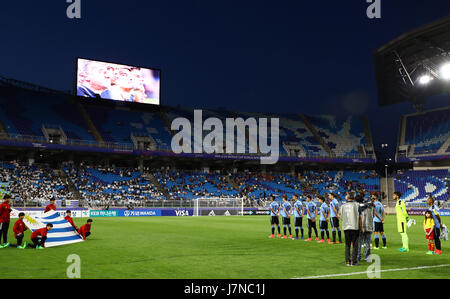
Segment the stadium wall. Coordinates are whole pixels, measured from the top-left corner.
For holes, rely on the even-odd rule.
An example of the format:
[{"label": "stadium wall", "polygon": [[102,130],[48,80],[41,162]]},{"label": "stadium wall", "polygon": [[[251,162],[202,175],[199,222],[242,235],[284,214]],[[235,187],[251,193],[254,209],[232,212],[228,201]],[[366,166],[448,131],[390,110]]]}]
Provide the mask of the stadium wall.
[{"label": "stadium wall", "polygon": [[[425,212],[428,209],[422,208],[407,208],[407,211],[408,215],[415,216],[424,216]],[[388,215],[396,215],[396,212],[395,207],[386,207],[385,209],[385,213]],[[439,212],[440,216],[450,216],[450,209],[440,209]]]},{"label": "stadium wall", "polygon": [[[408,215],[415,215],[424,216],[427,209],[407,209]],[[439,215],[442,216],[450,216],[450,209],[440,209],[439,211]]]},{"label": "stadium wall", "polygon": [[[10,215],[11,218],[18,218],[18,214],[19,212],[23,212],[28,215],[32,217],[41,217],[44,213],[43,209],[41,207],[40,209],[34,208],[14,208]],[[74,218],[85,218],[90,217],[90,211],[87,209],[83,209],[77,208],[79,209],[70,209],[71,211],[71,217]],[[59,216],[65,217],[65,214],[67,209],[59,209],[55,210],[61,215]]]},{"label": "stadium wall", "polygon": [[[186,208],[180,207],[178,208],[155,208],[151,209],[145,208],[136,208],[132,210],[129,210],[125,208],[118,208],[107,210],[71,209],[73,219],[74,218],[84,218],[107,217],[138,217],[161,216],[173,216],[178,217],[193,216],[194,212],[194,208]],[[241,215],[241,208],[216,208],[201,208],[200,215],[207,216],[209,215],[211,211],[214,211],[214,216],[223,216],[227,210],[236,210],[238,215]],[[256,215],[269,215],[269,210],[266,208],[256,208],[244,207],[243,211],[243,215],[247,216]],[[32,208],[17,208],[16,211],[23,212],[33,217],[41,217],[44,212],[42,209]],[[408,215],[423,216],[426,210],[425,208],[413,208],[407,209]],[[439,214],[442,216],[450,216],[450,209],[440,209]],[[385,212],[388,214],[395,215],[395,208],[387,207]],[[66,209],[58,209],[56,210],[61,216],[65,216]],[[11,218],[18,218],[17,213],[13,212],[11,214]]]},{"label": "stadium wall", "polygon": [[[93,152],[113,154],[121,154],[137,156],[181,157],[184,158],[200,158],[220,160],[245,160],[250,161],[252,160],[259,161],[261,157],[260,155],[255,155],[239,154],[235,155],[229,154],[204,154],[186,153],[176,154],[171,151],[156,151],[129,149],[105,148],[90,146],[80,146],[70,145],[54,144],[34,142],[28,142],[12,140],[0,140],[0,146],[27,148],[34,148],[44,150],[63,150],[79,152]],[[368,158],[340,158],[318,157],[295,157],[279,156],[279,162],[303,162],[326,163],[342,163],[365,164],[374,164],[376,159]]]},{"label": "stadium wall", "polygon": [[[84,218],[107,217],[128,217],[171,216],[181,217],[186,216],[193,216],[194,212],[194,208],[186,208],[180,207],[178,208],[155,208],[151,209],[145,208],[136,208],[132,210],[128,210],[127,208],[116,208],[108,210],[80,209],[70,209],[73,218]],[[241,208],[201,208],[201,215],[208,215],[211,210],[215,211],[214,215],[225,215],[226,210],[237,210],[237,214],[241,214]],[[269,210],[265,208],[243,208],[243,215],[269,215]],[[43,212],[42,208],[17,208],[17,212],[24,212],[33,217],[41,217],[44,212]],[[58,209],[56,210],[63,218],[67,209]],[[17,213],[11,213],[11,218],[18,218]]]}]

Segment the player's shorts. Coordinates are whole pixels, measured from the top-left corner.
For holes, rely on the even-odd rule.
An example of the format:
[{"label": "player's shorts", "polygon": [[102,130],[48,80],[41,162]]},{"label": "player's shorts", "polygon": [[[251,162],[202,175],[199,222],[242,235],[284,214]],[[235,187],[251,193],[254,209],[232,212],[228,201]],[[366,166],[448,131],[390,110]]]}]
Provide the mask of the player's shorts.
[{"label": "player's shorts", "polygon": [[274,225],[274,224],[279,225],[279,217],[277,216],[271,216],[271,224]]},{"label": "player's shorts", "polygon": [[[398,232],[401,233],[406,233],[407,223],[405,222],[400,222],[401,228],[402,229],[398,229]],[[399,225],[398,224],[400,223],[397,223],[397,229]]]},{"label": "player's shorts", "polygon": [[375,226],[374,224],[374,231],[377,232],[384,232],[384,224],[381,222],[374,222]]},{"label": "player's shorts", "polygon": [[303,217],[295,217],[295,227],[302,227],[302,223]]},{"label": "player's shorts", "polygon": [[313,223],[312,219],[308,219],[307,224],[308,222],[308,227],[316,227],[316,222],[314,221]]},{"label": "player's shorts", "polygon": [[320,229],[327,230],[328,228],[328,222],[326,221],[320,221]]},{"label": "player's shorts", "polygon": [[283,225],[290,225],[290,219],[291,221],[290,217],[283,217]]},{"label": "player's shorts", "polygon": [[[429,236],[426,236],[426,239],[430,240],[434,240],[434,229]],[[426,232],[429,233],[431,229],[426,229]]]},{"label": "player's shorts", "polygon": [[336,228],[340,227],[339,226],[339,219],[336,217],[332,217],[331,220],[331,227]]}]

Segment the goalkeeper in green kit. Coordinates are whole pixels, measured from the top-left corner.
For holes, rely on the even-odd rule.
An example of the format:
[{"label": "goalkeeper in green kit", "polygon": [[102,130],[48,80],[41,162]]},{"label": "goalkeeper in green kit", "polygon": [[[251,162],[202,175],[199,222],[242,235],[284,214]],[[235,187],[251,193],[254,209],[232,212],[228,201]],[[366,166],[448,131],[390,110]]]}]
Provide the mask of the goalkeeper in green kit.
[{"label": "goalkeeper in green kit", "polygon": [[407,224],[409,220],[409,217],[406,210],[406,206],[404,202],[401,198],[402,194],[399,192],[394,192],[394,193],[393,197],[396,202],[397,227],[402,239],[402,248],[397,249],[401,252],[408,252],[409,250],[409,242],[406,230],[407,228]]}]

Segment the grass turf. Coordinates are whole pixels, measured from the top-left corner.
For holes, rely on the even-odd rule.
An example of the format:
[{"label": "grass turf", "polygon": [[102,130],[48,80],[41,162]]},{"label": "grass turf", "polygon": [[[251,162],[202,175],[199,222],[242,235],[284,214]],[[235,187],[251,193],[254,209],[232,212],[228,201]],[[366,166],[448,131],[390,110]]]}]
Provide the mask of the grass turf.
[{"label": "grass turf", "polygon": [[[269,216],[221,217],[152,217],[118,218],[94,218],[91,237],[85,242],[38,250],[30,248],[20,250],[12,247],[0,249],[0,278],[66,278],[66,269],[71,264],[66,261],[69,254],[78,254],[81,259],[81,278],[149,278],[172,279],[281,279],[366,271],[369,264],[362,261],[359,267],[347,267],[344,263],[344,244],[331,245],[277,238],[269,239],[270,229]],[[443,255],[426,256],[427,247],[422,226],[424,217],[414,217],[417,221],[417,225],[409,229],[410,253],[401,253],[397,251],[401,244],[400,234],[396,232],[396,223],[395,216],[388,216],[385,225],[388,249],[381,249],[373,252],[381,257],[381,270],[449,264],[448,253],[450,249],[449,242],[442,242]],[[450,278],[450,267],[387,272],[381,273],[381,278]],[[8,240],[14,244],[15,240],[11,230],[16,219],[12,219]],[[338,278],[367,278],[367,274],[359,275],[345,276]],[[77,225],[84,223],[86,219],[74,219]],[[29,242],[29,230],[23,239]],[[443,217],[444,224],[448,218]]]}]

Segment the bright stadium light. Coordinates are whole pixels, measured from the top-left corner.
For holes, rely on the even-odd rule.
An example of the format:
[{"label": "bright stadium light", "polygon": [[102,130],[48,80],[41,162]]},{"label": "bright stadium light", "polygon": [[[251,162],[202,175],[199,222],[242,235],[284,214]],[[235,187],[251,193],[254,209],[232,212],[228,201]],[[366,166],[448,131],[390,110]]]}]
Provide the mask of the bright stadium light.
[{"label": "bright stadium light", "polygon": [[441,78],[445,80],[450,80],[450,63],[447,63],[443,65],[440,70]]},{"label": "bright stadium light", "polygon": [[422,85],[424,85],[428,84],[430,81],[434,80],[432,79],[434,78],[429,75],[422,75],[419,79],[419,83]]}]

